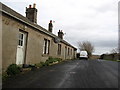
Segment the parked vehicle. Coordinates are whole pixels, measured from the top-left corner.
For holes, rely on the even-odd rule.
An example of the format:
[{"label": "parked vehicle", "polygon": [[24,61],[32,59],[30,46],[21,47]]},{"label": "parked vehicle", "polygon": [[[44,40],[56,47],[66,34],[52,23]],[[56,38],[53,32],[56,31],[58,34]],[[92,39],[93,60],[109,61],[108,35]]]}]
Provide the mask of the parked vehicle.
[{"label": "parked vehicle", "polygon": [[87,51],[81,51],[80,54],[79,59],[86,59],[87,60],[88,59],[88,55]]}]

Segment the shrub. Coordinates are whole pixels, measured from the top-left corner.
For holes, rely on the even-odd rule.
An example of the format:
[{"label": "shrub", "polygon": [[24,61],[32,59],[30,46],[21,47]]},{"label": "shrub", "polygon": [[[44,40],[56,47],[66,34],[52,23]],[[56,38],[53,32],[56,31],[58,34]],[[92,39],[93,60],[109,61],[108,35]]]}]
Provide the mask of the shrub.
[{"label": "shrub", "polygon": [[40,62],[39,65],[40,67],[45,66],[45,62]]},{"label": "shrub", "polygon": [[59,62],[63,60],[59,58],[57,58],[49,57],[47,61],[46,59],[45,65],[49,66],[48,65],[50,64],[58,61]]},{"label": "shrub", "polygon": [[120,60],[117,60],[117,62],[120,62]]},{"label": "shrub", "polygon": [[45,62],[41,62],[37,64],[34,65],[37,67],[48,66],[53,63],[58,61],[59,62],[63,60],[59,58],[57,58],[49,57]]},{"label": "shrub", "polygon": [[44,62],[40,62],[40,63],[43,67],[44,63]]},{"label": "shrub", "polygon": [[49,61],[47,61],[42,65],[45,66],[49,66]]},{"label": "shrub", "polygon": [[6,72],[2,74],[2,80],[4,81],[8,78],[8,74]]},{"label": "shrub", "polygon": [[19,74],[21,70],[21,68],[15,64],[11,64],[7,69],[6,71],[8,75],[11,75],[9,76]]},{"label": "shrub", "polygon": [[48,66],[48,62],[41,62],[39,63],[34,65],[37,67]]},{"label": "shrub", "polygon": [[35,67],[42,67],[42,64],[40,63],[36,64],[35,63]]}]

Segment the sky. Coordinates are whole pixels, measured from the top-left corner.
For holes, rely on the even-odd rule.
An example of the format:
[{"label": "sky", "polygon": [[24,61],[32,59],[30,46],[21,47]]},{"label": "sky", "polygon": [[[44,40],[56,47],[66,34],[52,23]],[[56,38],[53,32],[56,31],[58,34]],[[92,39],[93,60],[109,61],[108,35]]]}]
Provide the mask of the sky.
[{"label": "sky", "polygon": [[26,11],[26,7],[29,7],[30,4],[33,5],[33,3],[36,3],[36,8],[38,9],[37,20],[37,24],[38,24],[43,27],[43,28],[48,29],[48,24],[50,20],[56,21],[53,24],[53,33],[57,35],[57,32],[62,29],[65,34],[64,35],[64,40],[65,40],[77,48],[78,48],[78,42],[87,41],[89,41],[94,45],[95,49],[94,53],[92,54],[96,54],[100,55],[104,53],[110,53],[112,49],[118,47],[118,4],[119,0],[19,0],[21,1],[15,0],[0,0],[3,3],[24,16],[26,16],[25,11]]}]

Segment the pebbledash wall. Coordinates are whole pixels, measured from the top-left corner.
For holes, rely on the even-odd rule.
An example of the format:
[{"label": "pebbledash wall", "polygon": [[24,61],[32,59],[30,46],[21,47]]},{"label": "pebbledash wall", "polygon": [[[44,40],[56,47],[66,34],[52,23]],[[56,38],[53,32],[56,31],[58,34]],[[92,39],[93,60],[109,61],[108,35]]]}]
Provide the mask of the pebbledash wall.
[{"label": "pebbledash wall", "polygon": [[[2,11],[2,68],[3,72],[10,64],[35,64],[41,62],[45,62],[48,58],[50,56],[60,58],[64,59],[62,60],[68,59],[72,59],[76,58],[76,53],[77,49],[73,46],[64,40],[62,38],[55,35],[51,32],[38,25],[36,22],[36,20],[32,22],[29,18],[25,17],[18,13],[13,10],[5,5],[1,3],[2,4],[2,8],[0,11],[1,13]],[[32,8],[30,5],[29,8]],[[37,20],[37,16],[35,16],[36,18]],[[32,7],[35,8],[35,6]],[[28,9],[27,7],[26,10]],[[26,12],[27,14],[27,11]]]}]

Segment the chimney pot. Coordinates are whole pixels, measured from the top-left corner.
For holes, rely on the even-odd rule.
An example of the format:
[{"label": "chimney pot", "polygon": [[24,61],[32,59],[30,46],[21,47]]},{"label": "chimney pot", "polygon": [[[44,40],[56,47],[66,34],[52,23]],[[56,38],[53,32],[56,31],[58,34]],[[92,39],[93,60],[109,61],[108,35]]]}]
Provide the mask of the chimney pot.
[{"label": "chimney pot", "polygon": [[32,5],[29,5],[29,8],[32,8]]},{"label": "chimney pot", "polygon": [[34,8],[36,8],[36,4],[34,2],[33,7]]}]

